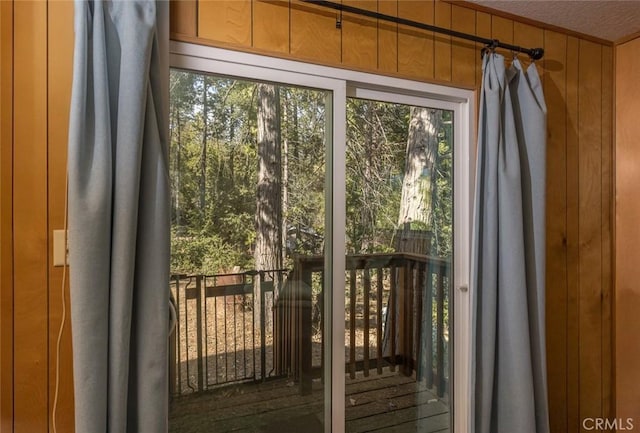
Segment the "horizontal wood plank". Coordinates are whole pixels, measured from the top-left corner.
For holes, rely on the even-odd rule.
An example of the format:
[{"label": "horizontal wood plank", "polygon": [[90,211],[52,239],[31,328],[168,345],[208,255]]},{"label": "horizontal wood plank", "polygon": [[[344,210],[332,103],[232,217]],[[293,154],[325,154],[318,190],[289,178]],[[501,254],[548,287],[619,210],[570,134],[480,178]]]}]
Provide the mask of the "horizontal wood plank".
[{"label": "horizontal wood plank", "polygon": [[[240,384],[205,393],[185,395],[175,398],[170,413],[170,423],[172,431],[184,431],[206,425],[218,432],[228,432],[240,429],[268,429],[272,431],[281,425],[281,431],[294,431],[297,418],[304,418],[312,430],[319,425],[323,408],[323,388],[319,382],[314,382],[312,395],[300,396],[296,387],[287,386],[287,380],[275,380],[259,384]],[[386,429],[404,428],[411,423],[420,424],[422,431],[435,431],[448,427],[448,401],[437,398],[433,390],[426,389],[412,378],[392,373],[386,368],[381,375],[373,374],[366,378],[360,371],[353,380],[346,378],[345,412],[347,431],[367,431],[373,429]]]}]

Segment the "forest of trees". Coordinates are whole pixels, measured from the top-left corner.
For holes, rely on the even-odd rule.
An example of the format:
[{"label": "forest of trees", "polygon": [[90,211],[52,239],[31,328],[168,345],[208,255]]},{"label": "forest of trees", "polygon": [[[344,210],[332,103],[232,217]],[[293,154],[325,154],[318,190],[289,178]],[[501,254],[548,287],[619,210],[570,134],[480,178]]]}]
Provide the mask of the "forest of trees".
[{"label": "forest of trees", "polygon": [[[171,74],[170,149],[170,172],[172,192],[172,272],[216,274],[238,270],[291,268],[293,254],[321,254],[324,247],[325,173],[325,106],[328,93],[316,90],[214,77],[203,74],[173,70]],[[347,253],[360,253],[394,251],[397,230],[406,227],[432,233],[431,254],[446,257],[451,255],[452,227],[452,113],[433,109],[349,98],[347,110]]]}]

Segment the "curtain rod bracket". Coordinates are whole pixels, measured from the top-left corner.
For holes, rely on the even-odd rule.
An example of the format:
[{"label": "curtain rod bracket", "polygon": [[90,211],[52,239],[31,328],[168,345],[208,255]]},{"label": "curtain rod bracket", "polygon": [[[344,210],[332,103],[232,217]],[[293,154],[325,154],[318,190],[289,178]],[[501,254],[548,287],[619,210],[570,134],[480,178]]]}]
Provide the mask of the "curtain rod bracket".
[{"label": "curtain rod bracket", "polygon": [[494,53],[497,48],[499,47],[500,43],[501,42],[497,39],[492,39],[486,46],[481,49],[481,58],[484,58],[485,55],[489,53]]}]

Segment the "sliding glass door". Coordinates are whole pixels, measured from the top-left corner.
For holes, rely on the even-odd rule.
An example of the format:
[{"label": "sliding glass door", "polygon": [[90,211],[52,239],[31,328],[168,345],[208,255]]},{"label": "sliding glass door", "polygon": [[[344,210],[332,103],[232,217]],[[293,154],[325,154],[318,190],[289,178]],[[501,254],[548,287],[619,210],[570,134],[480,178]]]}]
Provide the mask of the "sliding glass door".
[{"label": "sliding glass door", "polygon": [[171,112],[170,173],[172,188],[172,294],[178,306],[177,325],[171,341],[171,432],[202,431],[323,432],[324,411],[323,360],[324,281],[326,232],[326,149],[330,144],[327,114],[332,104],[331,91],[226,77],[175,69],[171,74]]},{"label": "sliding glass door", "polygon": [[346,432],[446,432],[451,428],[451,358],[450,293],[452,285],[453,218],[453,112],[447,110],[367,99],[349,98],[347,102],[347,143],[346,156],[347,190],[346,223],[347,253],[345,305],[346,322],[345,343],[346,371]]},{"label": "sliding glass door", "polygon": [[465,431],[467,421],[468,343],[469,329],[467,279],[468,271],[469,197],[472,156],[468,148],[473,96],[472,92],[181,43],[172,44],[171,102],[172,272],[171,290],[178,307],[178,322],[171,341],[171,377],[170,432],[238,431],[255,432],[408,432]]}]

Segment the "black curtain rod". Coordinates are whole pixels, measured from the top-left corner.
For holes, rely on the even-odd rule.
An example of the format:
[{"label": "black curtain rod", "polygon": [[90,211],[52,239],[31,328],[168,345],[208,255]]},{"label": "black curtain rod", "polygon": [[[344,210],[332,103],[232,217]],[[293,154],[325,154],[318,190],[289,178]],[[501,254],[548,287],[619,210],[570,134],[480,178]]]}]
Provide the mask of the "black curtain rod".
[{"label": "black curtain rod", "polygon": [[[501,42],[496,39],[485,38],[477,36],[410,20],[367,10],[331,1],[317,0],[303,0],[304,2],[340,11],[341,12],[346,12],[408,26],[424,30],[430,31],[485,44],[487,49],[503,48],[515,52],[524,53],[530,56],[531,60],[538,60],[542,58],[544,54],[544,48],[526,48]],[[339,19],[336,24],[337,28],[341,26],[341,22]]]}]

